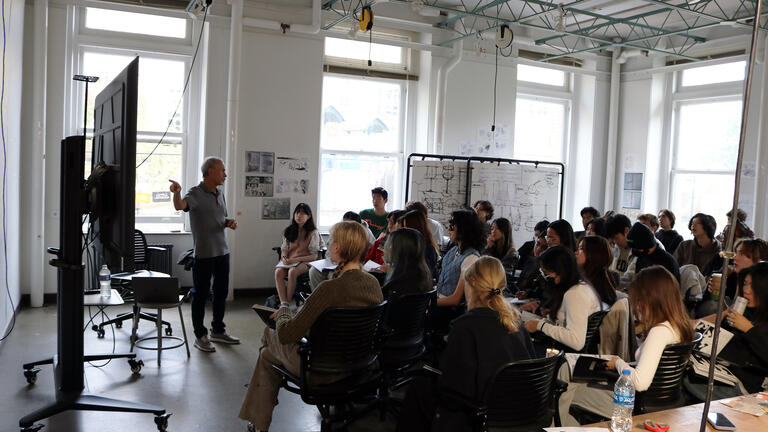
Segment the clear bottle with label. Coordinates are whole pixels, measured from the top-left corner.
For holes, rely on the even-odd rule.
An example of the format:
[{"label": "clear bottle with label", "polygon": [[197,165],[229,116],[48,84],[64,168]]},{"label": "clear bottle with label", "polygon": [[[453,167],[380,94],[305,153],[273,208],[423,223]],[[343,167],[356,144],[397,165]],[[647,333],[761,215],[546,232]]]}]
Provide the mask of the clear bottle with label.
[{"label": "clear bottle with label", "polygon": [[614,432],[627,432],[631,431],[633,426],[632,421],[632,415],[634,407],[635,395],[635,390],[630,378],[630,370],[625,369],[615,384],[613,402],[614,407],[611,419],[611,430]]},{"label": "clear bottle with label", "polygon": [[101,268],[99,272],[99,279],[100,291],[101,297],[105,298],[109,298],[111,295],[111,274],[109,269],[105,263]]}]

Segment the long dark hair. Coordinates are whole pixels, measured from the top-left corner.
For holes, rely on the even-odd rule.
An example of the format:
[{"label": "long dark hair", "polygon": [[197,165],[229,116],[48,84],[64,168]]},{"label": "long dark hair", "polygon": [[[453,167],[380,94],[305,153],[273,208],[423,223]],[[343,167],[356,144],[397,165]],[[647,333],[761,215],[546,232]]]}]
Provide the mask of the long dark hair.
[{"label": "long dark hair", "polygon": [[759,262],[739,273],[739,280],[742,285],[744,280],[747,275],[751,276],[751,285],[757,305],[756,308],[756,322],[764,323],[768,323],[768,262]]},{"label": "long dark hair", "polygon": [[634,314],[639,317],[643,326],[649,330],[653,327],[666,321],[679,333],[682,342],[692,341],[694,334],[694,330],[683,303],[677,279],[665,267],[655,265],[641,270],[630,285],[629,290],[630,304]]},{"label": "long dark hair", "polygon": [[609,239],[606,230],[606,223],[605,219],[600,218],[596,218],[587,223],[587,231],[591,225],[592,231],[598,236]]},{"label": "long dark hair", "polygon": [[425,242],[435,249],[435,253],[439,253],[439,248],[433,239],[431,230],[428,224],[427,219],[422,213],[416,210],[411,210],[400,216],[397,220],[403,227],[412,228],[418,231],[422,235]]},{"label": "long dark hair", "polygon": [[513,246],[512,229],[510,221],[504,217],[495,219],[492,223],[502,234],[502,240],[494,242],[493,246],[489,247],[490,254],[498,259],[502,259]]},{"label": "long dark hair", "polygon": [[557,274],[560,278],[560,282],[554,285],[550,293],[550,297],[546,305],[550,310],[550,319],[555,320],[563,300],[564,295],[567,290],[582,281],[574,253],[564,246],[554,246],[545,250],[538,258],[538,262],[541,269]]},{"label": "long dark hair", "polygon": [[586,236],[581,240],[580,247],[586,255],[586,260],[582,268],[583,277],[592,284],[601,300],[609,305],[613,305],[617,298],[615,287],[609,273],[609,268],[612,263],[613,257],[612,251],[608,242],[605,238],[597,236]]},{"label": "long dark hair", "polygon": [[574,252],[577,250],[577,247],[574,233],[572,227],[569,222],[563,219],[562,219],[551,222],[547,229],[551,229],[556,232],[560,239],[560,245]]},{"label": "long dark hair", "polygon": [[425,247],[429,247],[424,240],[424,236],[418,231],[412,228],[400,228],[389,234],[385,244],[385,250],[390,263],[390,269],[386,276],[384,290],[387,285],[393,286],[404,282],[421,292],[430,290],[432,283],[431,274],[425,260]]},{"label": "long dark hair", "polygon": [[483,228],[484,224],[479,219],[476,213],[472,210],[461,209],[451,213],[449,224],[455,226],[457,239],[456,240],[461,243],[459,250],[462,254],[466,250],[471,248],[481,252],[484,245],[485,239]]},{"label": "long dark hair", "polygon": [[291,224],[284,230],[283,235],[289,243],[298,240],[299,230],[299,225],[296,223],[295,218],[296,213],[303,212],[309,216],[303,227],[304,233],[304,239],[306,239],[316,228],[313,218],[312,210],[308,204],[299,202],[292,213]]}]

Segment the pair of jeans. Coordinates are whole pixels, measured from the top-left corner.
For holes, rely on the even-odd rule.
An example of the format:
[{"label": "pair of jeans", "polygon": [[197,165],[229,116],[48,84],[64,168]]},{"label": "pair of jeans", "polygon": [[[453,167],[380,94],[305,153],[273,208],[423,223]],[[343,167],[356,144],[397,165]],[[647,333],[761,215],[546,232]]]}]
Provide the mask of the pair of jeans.
[{"label": "pair of jeans", "polygon": [[212,292],[213,318],[211,324],[212,333],[223,333],[225,328],[223,320],[228,289],[230,265],[230,254],[224,255],[210,258],[196,259],[193,268],[192,304],[191,304],[194,333],[197,338],[207,335],[208,331],[204,324],[205,305]]}]

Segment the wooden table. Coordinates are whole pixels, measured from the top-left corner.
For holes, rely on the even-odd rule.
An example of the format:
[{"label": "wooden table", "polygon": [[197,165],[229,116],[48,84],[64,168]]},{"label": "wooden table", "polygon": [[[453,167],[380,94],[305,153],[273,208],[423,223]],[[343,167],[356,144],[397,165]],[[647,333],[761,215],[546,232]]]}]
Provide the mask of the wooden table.
[{"label": "wooden table", "polygon": [[[669,432],[699,432],[704,403],[693,405],[636,416],[633,417],[634,431],[645,430],[643,424],[647,418],[658,423],[665,423],[671,426]],[[713,401],[710,405],[710,413],[716,412],[724,414],[736,427],[736,431],[742,432],[768,432],[768,413],[758,417],[735,410],[723,404],[719,401]],[[589,426],[610,428],[610,421],[593,424]],[[716,431],[707,423],[707,431]]]}]

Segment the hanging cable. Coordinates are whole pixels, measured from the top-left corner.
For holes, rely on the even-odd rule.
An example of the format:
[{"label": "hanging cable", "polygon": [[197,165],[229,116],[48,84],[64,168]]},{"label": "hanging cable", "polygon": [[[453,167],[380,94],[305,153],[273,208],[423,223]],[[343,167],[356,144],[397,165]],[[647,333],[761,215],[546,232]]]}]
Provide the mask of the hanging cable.
[{"label": "hanging cable", "polygon": [[[492,134],[495,130],[496,120],[497,91],[497,87],[498,65],[499,47],[496,45],[495,62],[494,80],[493,87],[493,117],[491,129]],[[495,134],[493,134],[494,138],[495,143]]]},{"label": "hanging cable", "polygon": [[160,139],[151,151],[136,167],[137,169],[148,160],[162,143],[171,126],[186,93],[188,86],[196,61],[204,31],[204,26],[206,22],[209,7],[204,8],[204,15],[198,39],[187,76],[183,88],[181,95],[174,111],[170,118],[167,126]]}]

